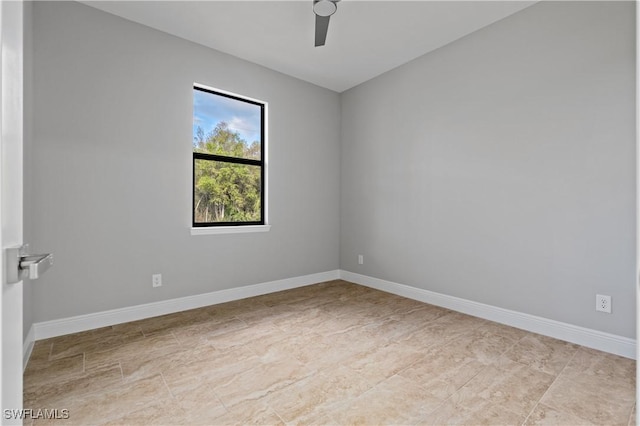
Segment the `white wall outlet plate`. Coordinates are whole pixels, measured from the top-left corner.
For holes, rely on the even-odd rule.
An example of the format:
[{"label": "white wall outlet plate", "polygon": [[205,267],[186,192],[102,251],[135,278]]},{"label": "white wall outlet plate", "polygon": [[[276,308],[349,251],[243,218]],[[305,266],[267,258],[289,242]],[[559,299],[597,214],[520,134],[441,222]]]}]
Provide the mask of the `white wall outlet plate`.
[{"label": "white wall outlet plate", "polygon": [[611,296],[605,295],[596,295],[596,311],[604,312],[607,313],[611,313]]},{"label": "white wall outlet plate", "polygon": [[152,286],[155,287],[153,288],[162,286],[162,275],[160,274],[153,274],[152,277]]}]

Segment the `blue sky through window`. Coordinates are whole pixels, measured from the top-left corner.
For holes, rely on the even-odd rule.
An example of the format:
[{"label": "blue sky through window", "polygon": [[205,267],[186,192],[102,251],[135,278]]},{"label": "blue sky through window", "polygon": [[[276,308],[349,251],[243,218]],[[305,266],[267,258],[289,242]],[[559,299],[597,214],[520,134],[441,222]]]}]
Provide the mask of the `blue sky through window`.
[{"label": "blue sky through window", "polygon": [[226,122],[231,130],[237,132],[244,141],[249,145],[255,141],[260,141],[260,132],[261,108],[257,105],[194,89],[193,92],[194,96],[193,135],[195,138],[197,128],[201,127],[207,136],[213,130],[218,123],[222,121]]}]

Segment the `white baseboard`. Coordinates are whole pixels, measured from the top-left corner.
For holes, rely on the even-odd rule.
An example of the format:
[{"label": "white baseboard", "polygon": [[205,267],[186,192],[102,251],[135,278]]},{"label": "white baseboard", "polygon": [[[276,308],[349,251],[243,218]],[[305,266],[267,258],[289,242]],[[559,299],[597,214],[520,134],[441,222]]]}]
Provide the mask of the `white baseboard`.
[{"label": "white baseboard", "polygon": [[339,279],[340,273],[339,269],[326,272],[245,286],[202,294],[112,310],[37,323],[33,325],[35,340],[39,340],[123,323],[212,305],[309,285],[332,280]]},{"label": "white baseboard", "polygon": [[29,329],[28,333],[24,341],[23,348],[23,371],[26,369],[28,361],[31,355],[34,346],[35,340],[35,329],[32,324]]},{"label": "white baseboard", "polygon": [[480,303],[409,286],[367,276],[342,270],[340,274],[341,279],[383,291],[456,311],[558,339],[632,359],[636,359],[636,340],[625,337],[573,325],[532,315]]},{"label": "white baseboard", "polygon": [[341,270],[334,270],[325,272],[218,291],[204,294],[157,302],[33,324],[24,343],[24,362],[25,368],[33,347],[34,341],[172,313],[295,288],[340,278],[361,285],[500,323],[632,359],[636,359],[636,340],[515,311],[505,309],[363,275]]}]

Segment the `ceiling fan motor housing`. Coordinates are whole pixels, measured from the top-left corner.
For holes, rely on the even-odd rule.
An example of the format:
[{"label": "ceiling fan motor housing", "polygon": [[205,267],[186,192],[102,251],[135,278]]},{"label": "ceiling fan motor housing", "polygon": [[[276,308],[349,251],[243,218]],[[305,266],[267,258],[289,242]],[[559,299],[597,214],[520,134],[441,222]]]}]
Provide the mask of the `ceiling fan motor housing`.
[{"label": "ceiling fan motor housing", "polygon": [[337,8],[337,1],[327,0],[315,0],[313,6],[313,10],[316,15],[323,17],[327,17],[332,15],[336,12]]}]

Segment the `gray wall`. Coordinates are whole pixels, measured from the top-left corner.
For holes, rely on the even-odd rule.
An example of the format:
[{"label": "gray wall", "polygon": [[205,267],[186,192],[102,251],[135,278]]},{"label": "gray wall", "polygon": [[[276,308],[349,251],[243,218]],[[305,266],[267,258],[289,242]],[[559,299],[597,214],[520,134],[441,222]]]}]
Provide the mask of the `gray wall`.
[{"label": "gray wall", "polygon": [[[54,252],[56,265],[32,285],[34,320],[38,322],[337,269],[339,265],[339,94],[76,3],[37,2],[34,11],[34,62],[35,124],[30,172],[33,186],[27,195],[33,212],[30,232],[34,249]],[[190,236],[192,88],[194,81],[269,102],[269,213],[271,232],[257,234]],[[163,287],[154,289],[150,286],[152,273],[163,273]]]},{"label": "gray wall", "polygon": [[[492,305],[628,337],[635,338],[635,35],[633,2],[551,2],[538,4],[342,94],[341,161],[341,269]],[[612,315],[595,312],[595,293],[612,295]],[[364,265],[357,265],[357,254],[365,255]]]},{"label": "gray wall", "polygon": [[[26,173],[26,232],[35,251],[54,251],[57,265],[33,285],[28,316],[38,322],[341,268],[351,271],[628,337],[635,337],[634,275],[635,249],[635,35],[633,3],[555,2],[538,4],[340,95],[78,4],[39,2],[34,6],[34,129]],[[190,237],[191,83],[198,82],[270,102],[270,233]],[[596,292],[613,296],[613,315],[594,312]],[[151,289],[150,274],[163,273],[164,287]],[[357,254],[365,255],[365,265],[357,265]]]}]

